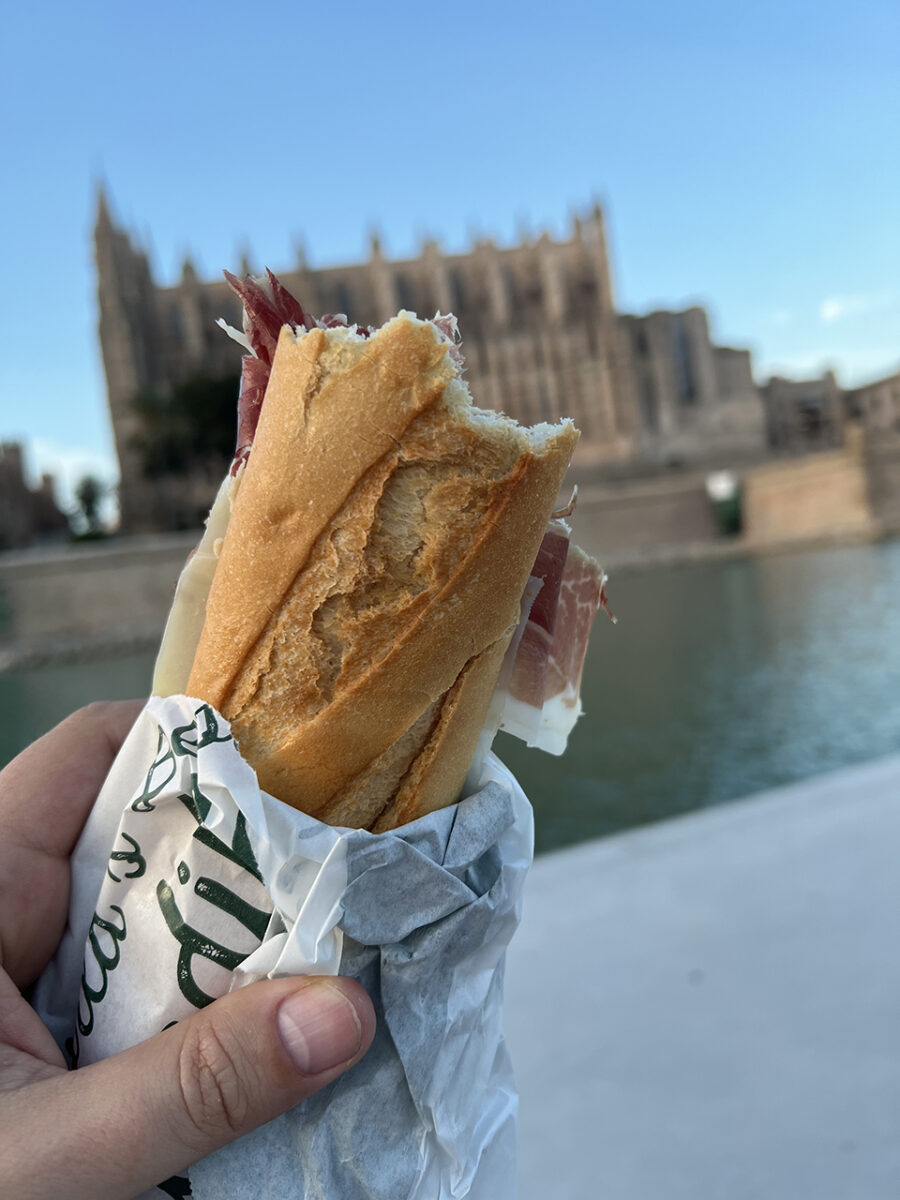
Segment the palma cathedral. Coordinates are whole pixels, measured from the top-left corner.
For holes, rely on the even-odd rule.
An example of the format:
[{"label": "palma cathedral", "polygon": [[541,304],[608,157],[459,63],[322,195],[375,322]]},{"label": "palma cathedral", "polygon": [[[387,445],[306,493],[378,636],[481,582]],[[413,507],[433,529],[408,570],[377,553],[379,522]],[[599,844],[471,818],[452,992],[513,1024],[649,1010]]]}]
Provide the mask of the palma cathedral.
[{"label": "palma cathedral", "polygon": [[[480,239],[462,254],[445,254],[435,241],[426,241],[415,259],[390,259],[373,235],[367,262],[312,268],[301,255],[293,265],[270,264],[308,313],[346,313],[351,322],[378,326],[402,308],[424,315],[453,312],[459,320],[468,383],[476,404],[504,411],[525,424],[571,417],[582,432],[574,463],[579,477],[592,478],[680,466],[721,466],[758,457],[765,449],[764,401],[754,383],[749,351],[713,345],[704,309],[633,316],[618,313],[614,300],[603,212],[597,205],[573,218],[567,239],[555,239],[546,233],[508,248]],[[171,287],[157,284],[147,250],[114,220],[107,196],[99,191],[95,231],[100,337],[110,412],[121,470],[120,505],[123,532],[142,532],[199,526],[228,461],[207,457],[191,466],[148,471],[145,446],[149,403],[161,404],[191,380],[202,378],[236,386],[242,350],[216,326],[218,317],[240,327],[240,306],[223,279],[201,280],[190,258],[184,260],[179,281]]]}]

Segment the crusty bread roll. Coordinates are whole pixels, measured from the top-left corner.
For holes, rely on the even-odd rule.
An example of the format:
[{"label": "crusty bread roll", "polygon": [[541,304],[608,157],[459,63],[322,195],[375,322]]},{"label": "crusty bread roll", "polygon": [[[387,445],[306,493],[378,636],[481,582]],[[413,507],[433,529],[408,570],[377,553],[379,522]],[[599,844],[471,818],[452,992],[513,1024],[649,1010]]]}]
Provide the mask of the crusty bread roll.
[{"label": "crusty bread roll", "polygon": [[571,422],[525,429],[505,417],[475,409],[456,369],[449,339],[433,324],[402,313],[368,338],[346,328],[281,331],[254,445],[238,491],[214,575],[187,692],[214,704],[230,721],[242,752],[269,793],[327,822],[384,831],[456,800],[470,764],[508,640],[518,621],[520,600],[578,435]]}]

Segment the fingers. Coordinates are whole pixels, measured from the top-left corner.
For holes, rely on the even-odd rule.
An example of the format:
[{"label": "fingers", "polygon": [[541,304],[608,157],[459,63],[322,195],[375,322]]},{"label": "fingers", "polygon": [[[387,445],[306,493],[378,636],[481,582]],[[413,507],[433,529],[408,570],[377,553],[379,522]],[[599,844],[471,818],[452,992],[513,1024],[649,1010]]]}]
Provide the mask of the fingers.
[{"label": "fingers", "polygon": [[27,986],[45,966],[58,943],[65,924],[69,891],[69,856],[115,756],[141,708],[141,701],[95,703],[77,711],[18,756],[0,774],[0,960],[18,986]]},{"label": "fingers", "polygon": [[30,746],[0,772],[0,827],[4,836],[38,846],[41,851],[56,857],[68,857],[79,835],[96,796],[121,745],[143,706],[143,701],[97,702],[78,710]]},{"label": "fingers", "polygon": [[366,1053],[374,1033],[374,1012],[366,994],[353,980],[315,979],[267,981],[238,990],[140,1046],[97,1064],[0,1097],[0,1174],[5,1194],[43,1200],[65,1195],[68,1200],[125,1200],[163,1180],[244,1133],[278,1116],[337,1077]]},{"label": "fingers", "polygon": [[7,973],[0,969],[0,1089],[9,1089],[65,1070],[65,1063],[58,1047],[45,1024],[41,1021],[36,1012],[25,1000]]}]

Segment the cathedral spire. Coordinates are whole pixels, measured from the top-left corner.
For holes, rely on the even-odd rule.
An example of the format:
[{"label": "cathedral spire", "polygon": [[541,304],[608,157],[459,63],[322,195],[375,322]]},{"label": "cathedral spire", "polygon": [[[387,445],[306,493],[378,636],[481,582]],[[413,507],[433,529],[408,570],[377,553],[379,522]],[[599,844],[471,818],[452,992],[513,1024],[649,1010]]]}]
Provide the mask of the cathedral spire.
[{"label": "cathedral spire", "polygon": [[101,227],[112,228],[113,226],[108,196],[108,192],[105,179],[101,176],[95,181],[95,199],[96,225],[98,229]]},{"label": "cathedral spire", "polygon": [[105,180],[101,175],[95,182],[95,214],[94,233],[95,243],[98,247],[102,245],[111,246],[114,241],[117,230],[113,218],[107,185]]},{"label": "cathedral spire", "polygon": [[182,257],[181,270],[181,281],[182,285],[186,284],[191,286],[196,284],[198,279],[196,267],[190,251],[186,251]]}]

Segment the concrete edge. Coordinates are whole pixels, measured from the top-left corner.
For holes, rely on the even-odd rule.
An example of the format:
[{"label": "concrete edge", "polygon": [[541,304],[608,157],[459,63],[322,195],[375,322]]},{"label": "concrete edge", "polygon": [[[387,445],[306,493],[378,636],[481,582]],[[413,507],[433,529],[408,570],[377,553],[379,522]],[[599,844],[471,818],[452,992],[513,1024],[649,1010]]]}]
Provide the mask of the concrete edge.
[{"label": "concrete edge", "polygon": [[[662,852],[682,841],[730,835],[758,821],[761,809],[781,807],[787,804],[797,807],[846,807],[847,788],[850,783],[864,793],[868,787],[875,791],[886,782],[895,782],[900,797],[900,752],[872,760],[866,760],[807,778],[780,785],[743,797],[688,811],[654,822],[540,854],[535,859],[536,870],[570,869],[584,859],[607,862]],[[866,802],[863,794],[860,805]]]}]

